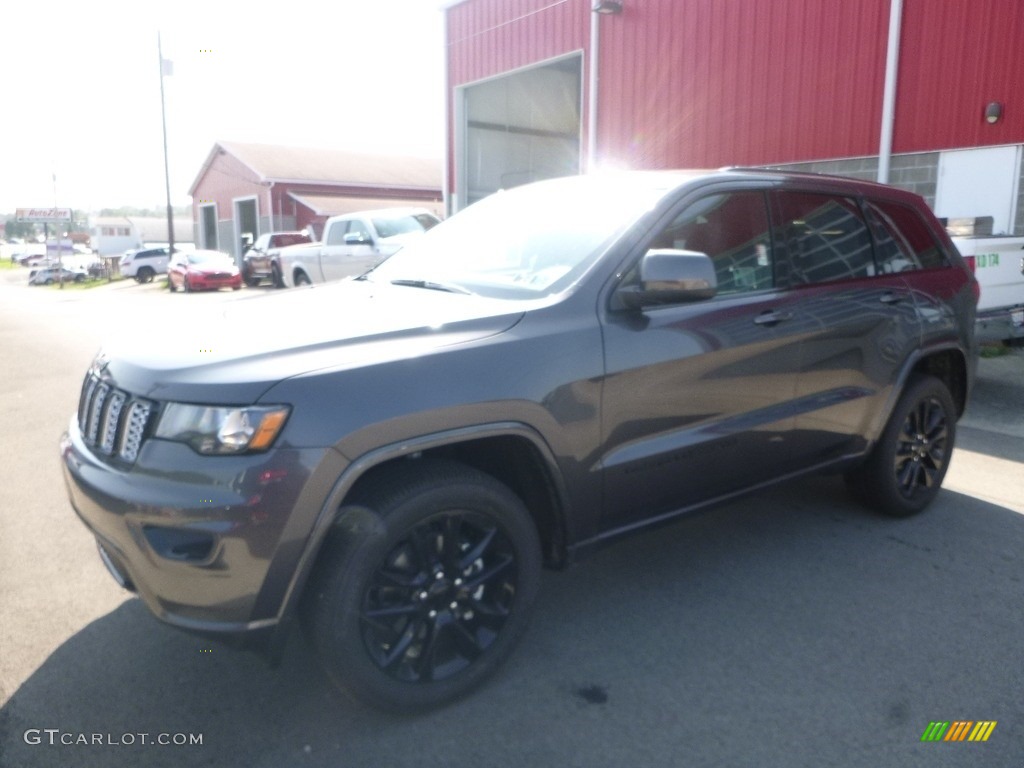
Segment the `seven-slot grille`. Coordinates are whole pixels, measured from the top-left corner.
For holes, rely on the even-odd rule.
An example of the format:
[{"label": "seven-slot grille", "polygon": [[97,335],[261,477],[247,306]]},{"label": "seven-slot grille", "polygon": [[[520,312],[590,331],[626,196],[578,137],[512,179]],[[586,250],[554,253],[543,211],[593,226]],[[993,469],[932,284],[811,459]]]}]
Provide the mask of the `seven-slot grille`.
[{"label": "seven-slot grille", "polygon": [[154,408],[154,403],[133,397],[129,394],[112,386],[91,372],[86,378],[83,386],[78,415],[79,428],[85,442],[104,455],[121,459],[127,462],[135,462],[142,444],[147,423]]}]

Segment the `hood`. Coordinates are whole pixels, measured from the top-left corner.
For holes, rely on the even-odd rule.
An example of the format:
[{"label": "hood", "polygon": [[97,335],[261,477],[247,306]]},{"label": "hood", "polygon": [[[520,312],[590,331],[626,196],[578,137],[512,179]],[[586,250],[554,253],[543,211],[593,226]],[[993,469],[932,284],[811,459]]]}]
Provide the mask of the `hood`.
[{"label": "hood", "polygon": [[238,272],[238,268],[235,264],[228,262],[224,262],[219,264],[197,264],[189,265],[188,271],[205,275],[217,274],[222,273],[234,274]]},{"label": "hood", "polygon": [[308,288],[291,289],[234,301],[215,310],[166,326],[154,337],[153,329],[119,337],[104,346],[107,369],[119,386],[135,394],[160,400],[220,404],[254,403],[270,386],[289,377],[329,368],[359,367],[406,357],[424,355],[442,347],[471,342],[506,331],[523,317],[522,303],[410,287],[375,284],[368,281],[347,281]]}]

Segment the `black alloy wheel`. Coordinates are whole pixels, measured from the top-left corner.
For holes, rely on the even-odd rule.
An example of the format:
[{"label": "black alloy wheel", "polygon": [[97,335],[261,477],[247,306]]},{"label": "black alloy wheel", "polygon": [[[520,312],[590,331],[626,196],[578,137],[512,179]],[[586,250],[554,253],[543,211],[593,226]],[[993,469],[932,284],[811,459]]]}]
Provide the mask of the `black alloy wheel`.
[{"label": "black alloy wheel", "polygon": [[459,463],[423,459],[400,462],[404,465],[382,473],[359,496],[359,507],[343,508],[305,596],[304,616],[313,644],[332,679],[355,698],[385,710],[409,712],[433,708],[466,694],[497,669],[525,630],[539,584],[540,547],[534,523],[519,498],[494,478]]},{"label": "black alloy wheel", "polygon": [[936,497],[947,470],[954,447],[957,413],[947,386],[935,377],[918,375],[910,380],[877,444],[863,464],[847,474],[847,482],[854,494],[867,504],[887,514],[900,517],[912,515],[924,509]]},{"label": "black alloy wheel", "polygon": [[443,680],[459,673],[482,655],[495,641],[511,614],[518,583],[518,567],[514,549],[507,535],[489,518],[467,510],[447,510],[411,529],[387,554],[365,589],[360,615],[363,641],[375,664],[393,679],[416,683]]},{"label": "black alloy wheel", "polygon": [[945,469],[948,460],[949,414],[937,398],[931,397],[917,403],[907,416],[902,426],[894,459],[894,467],[901,495],[910,500],[919,492],[932,487]]}]

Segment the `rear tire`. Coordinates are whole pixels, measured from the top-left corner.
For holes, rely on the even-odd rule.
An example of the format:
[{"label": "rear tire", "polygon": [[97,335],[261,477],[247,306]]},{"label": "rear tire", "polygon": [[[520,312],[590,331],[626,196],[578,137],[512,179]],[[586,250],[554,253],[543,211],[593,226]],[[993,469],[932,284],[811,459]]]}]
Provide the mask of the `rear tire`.
[{"label": "rear tire", "polygon": [[945,383],[932,376],[915,375],[908,383],[878,441],[863,464],[846,474],[846,480],[851,492],[864,504],[890,516],[905,517],[921,512],[937,495],[949,465],[955,440],[957,414],[953,400]]},{"label": "rear tire", "polygon": [[311,281],[307,274],[301,271],[296,271],[294,278],[294,283],[296,287],[306,285],[311,285]]},{"label": "rear tire", "polygon": [[140,284],[152,282],[154,278],[155,273],[153,269],[149,267],[142,267],[137,271],[136,279]]},{"label": "rear tire", "polygon": [[354,698],[387,711],[408,712],[432,709],[467,694],[497,670],[524,633],[539,585],[541,551],[536,529],[521,499],[492,477],[460,463],[422,459],[406,461],[382,471],[358,489],[352,507],[345,507],[325,544],[303,600],[303,620],[321,662],[334,682]]}]

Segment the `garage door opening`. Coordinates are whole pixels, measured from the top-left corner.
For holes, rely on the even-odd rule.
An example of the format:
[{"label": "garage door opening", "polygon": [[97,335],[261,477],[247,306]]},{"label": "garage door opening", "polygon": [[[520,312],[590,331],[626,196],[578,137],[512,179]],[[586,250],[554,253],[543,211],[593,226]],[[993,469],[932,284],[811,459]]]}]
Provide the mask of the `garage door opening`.
[{"label": "garage door opening", "polygon": [[234,250],[236,260],[240,261],[243,254],[253,243],[259,235],[257,202],[255,198],[235,200],[236,240]]},{"label": "garage door opening", "polygon": [[575,55],[463,88],[461,150],[456,155],[462,159],[457,207],[462,207],[500,190],[543,179],[578,174],[581,166],[581,107],[582,55]]}]

